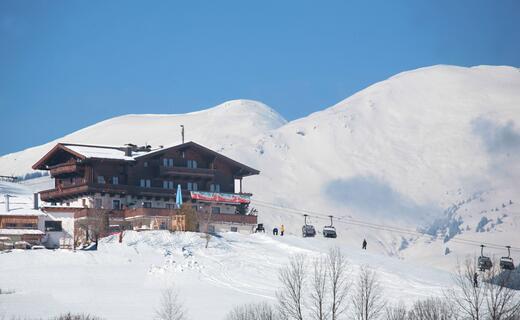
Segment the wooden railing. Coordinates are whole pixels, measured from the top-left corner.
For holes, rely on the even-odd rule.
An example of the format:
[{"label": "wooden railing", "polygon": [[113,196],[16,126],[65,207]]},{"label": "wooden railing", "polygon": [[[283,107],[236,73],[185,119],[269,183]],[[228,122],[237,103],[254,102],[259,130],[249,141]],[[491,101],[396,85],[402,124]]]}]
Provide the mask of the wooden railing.
[{"label": "wooden railing", "polygon": [[214,223],[227,223],[248,224],[257,224],[257,216],[253,215],[226,214],[211,214],[211,218],[209,213],[196,213],[200,223],[201,222],[206,222],[210,217],[210,221]]},{"label": "wooden railing", "polygon": [[63,163],[65,164],[54,165],[56,166],[49,167],[51,176],[54,177],[59,175],[72,173],[83,174],[84,168],[83,166],[76,163]]},{"label": "wooden railing", "polygon": [[[77,196],[81,195],[81,194],[93,192],[106,193],[129,194],[143,196],[166,196],[175,197],[175,190],[159,188],[146,188],[135,186],[123,185],[103,184],[83,183],[81,184],[73,185],[56,189],[45,190],[40,192],[41,200],[48,202],[65,198]],[[183,196],[189,196],[189,191],[183,191]]]},{"label": "wooden railing", "polygon": [[131,209],[126,209],[124,210],[124,214],[125,218],[128,218],[144,216],[172,216],[180,213],[178,209],[156,208],[133,208]]},{"label": "wooden railing", "polygon": [[168,167],[160,166],[160,175],[177,176],[189,176],[206,177],[210,178],[214,176],[216,171],[215,169],[201,168],[175,167]]}]

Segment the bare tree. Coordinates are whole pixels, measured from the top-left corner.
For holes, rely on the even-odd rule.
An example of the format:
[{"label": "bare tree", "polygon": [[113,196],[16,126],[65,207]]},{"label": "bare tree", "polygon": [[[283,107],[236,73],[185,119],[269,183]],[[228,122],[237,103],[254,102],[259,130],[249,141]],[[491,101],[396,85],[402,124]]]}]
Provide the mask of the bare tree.
[{"label": "bare tree", "polygon": [[485,273],[482,283],[485,293],[485,297],[488,316],[490,320],[507,320],[511,319],[516,315],[520,315],[520,302],[519,291],[515,290],[511,288],[514,272],[509,270],[501,271],[499,265],[499,261],[494,261],[492,268]]},{"label": "bare tree", "polygon": [[271,305],[264,302],[265,303],[252,304],[248,304],[240,306],[235,307],[231,312],[229,312],[225,319],[228,320],[278,320],[279,318],[275,310]]},{"label": "bare tree", "polygon": [[354,319],[361,320],[374,320],[379,318],[386,305],[386,302],[383,297],[381,287],[376,272],[370,269],[366,266],[362,266],[359,275],[358,279],[355,285],[354,293],[352,297],[353,309],[352,314]]},{"label": "bare tree", "polygon": [[345,312],[348,292],[347,265],[347,261],[339,249],[340,248],[334,248],[329,250],[328,257],[328,275],[330,280],[331,310],[330,312],[332,320],[337,320],[341,314]]},{"label": "bare tree", "polygon": [[313,267],[313,273],[310,292],[311,308],[311,318],[318,320],[323,320],[328,318],[328,312],[326,302],[328,295],[327,296],[328,273],[326,260],[322,257],[314,260]]},{"label": "bare tree", "polygon": [[183,320],[187,319],[185,310],[183,305],[179,300],[178,295],[174,288],[170,287],[162,291],[162,294],[159,308],[156,311],[156,320]]},{"label": "bare tree", "polygon": [[477,273],[476,264],[468,257],[463,264],[464,265],[458,264],[456,273],[453,277],[455,288],[450,289],[445,292],[446,299],[454,304],[461,313],[473,320],[479,320],[484,319],[484,310],[483,306],[485,298],[484,291],[484,286],[475,283],[475,274]]},{"label": "bare tree", "polygon": [[407,320],[407,310],[405,305],[401,302],[399,302],[396,306],[390,307],[387,306],[385,309],[385,320]]},{"label": "bare tree", "polygon": [[296,255],[291,258],[289,264],[281,269],[279,273],[279,279],[282,285],[282,289],[276,293],[279,306],[279,311],[283,319],[288,319],[303,320],[304,291],[303,293],[306,275],[305,264],[305,255]]},{"label": "bare tree", "polygon": [[410,311],[408,315],[408,320],[454,320],[458,319],[458,315],[456,311],[453,307],[450,302],[445,299],[437,298],[429,298],[425,300],[416,301]]}]

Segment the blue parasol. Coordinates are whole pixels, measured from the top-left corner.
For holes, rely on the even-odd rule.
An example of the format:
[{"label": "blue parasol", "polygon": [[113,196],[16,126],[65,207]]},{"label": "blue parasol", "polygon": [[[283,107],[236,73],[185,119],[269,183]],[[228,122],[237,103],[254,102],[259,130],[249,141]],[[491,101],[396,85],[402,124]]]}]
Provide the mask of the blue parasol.
[{"label": "blue parasol", "polygon": [[182,185],[178,184],[176,196],[176,204],[179,209],[181,207],[183,202],[182,199],[182,193],[181,186]]}]

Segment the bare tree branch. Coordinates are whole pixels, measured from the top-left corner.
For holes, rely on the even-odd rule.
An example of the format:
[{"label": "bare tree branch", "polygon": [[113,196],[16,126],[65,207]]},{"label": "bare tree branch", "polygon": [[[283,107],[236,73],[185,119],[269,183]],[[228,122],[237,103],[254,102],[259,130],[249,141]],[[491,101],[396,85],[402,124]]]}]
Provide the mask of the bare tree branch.
[{"label": "bare tree branch", "polygon": [[282,285],[281,290],[277,294],[280,313],[283,319],[288,319],[303,320],[304,288],[306,275],[305,264],[305,255],[296,255],[290,258],[289,265],[282,268],[279,272],[279,279]]},{"label": "bare tree branch", "polygon": [[177,292],[171,287],[169,287],[162,292],[162,294],[159,309],[156,310],[156,315],[155,319],[160,320],[187,320],[186,312],[183,306],[179,300]]},{"label": "bare tree branch", "polygon": [[370,269],[366,266],[362,266],[359,275],[358,279],[355,285],[355,291],[352,297],[353,309],[352,315],[354,319],[361,320],[374,320],[379,318],[386,305],[386,302],[383,297],[382,290],[376,272]]},{"label": "bare tree branch", "polygon": [[347,265],[347,261],[338,248],[329,249],[328,258],[328,275],[330,279],[331,293],[331,310],[330,312],[332,320],[337,320],[341,314],[345,313],[348,292]]}]

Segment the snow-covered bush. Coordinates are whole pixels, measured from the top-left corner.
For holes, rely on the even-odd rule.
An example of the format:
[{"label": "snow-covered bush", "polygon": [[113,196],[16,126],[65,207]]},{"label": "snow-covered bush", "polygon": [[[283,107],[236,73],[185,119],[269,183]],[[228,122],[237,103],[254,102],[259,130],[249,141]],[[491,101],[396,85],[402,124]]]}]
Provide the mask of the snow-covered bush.
[{"label": "snow-covered bush", "polygon": [[274,308],[270,305],[264,302],[265,303],[252,304],[248,304],[235,307],[231,312],[229,312],[225,319],[228,320],[276,320],[281,319],[277,314]]},{"label": "snow-covered bush", "polygon": [[102,320],[102,318],[91,315],[85,314],[78,314],[66,313],[68,314],[63,314],[56,317],[49,319],[52,320]]},{"label": "snow-covered bush", "polygon": [[187,319],[185,309],[183,305],[180,301],[177,293],[174,288],[170,287],[163,291],[159,307],[156,311],[156,320],[183,320]]}]

